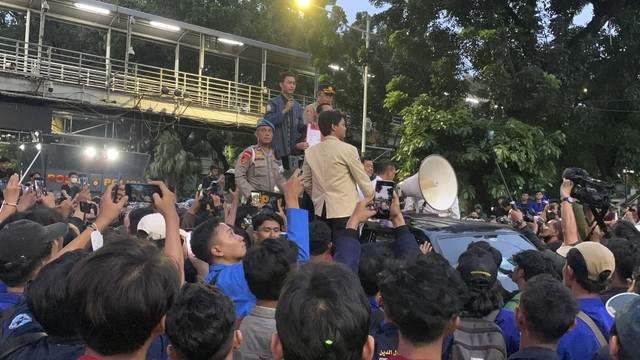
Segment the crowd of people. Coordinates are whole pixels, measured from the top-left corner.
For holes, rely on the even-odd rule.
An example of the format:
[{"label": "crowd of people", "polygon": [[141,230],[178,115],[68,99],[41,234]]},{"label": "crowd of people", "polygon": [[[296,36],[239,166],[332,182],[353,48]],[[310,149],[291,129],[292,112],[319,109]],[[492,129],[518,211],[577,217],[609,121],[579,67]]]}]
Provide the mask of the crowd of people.
[{"label": "crowd of people", "polygon": [[[16,174],[10,174],[0,212],[0,298],[1,316],[0,359],[288,359],[413,360],[432,359],[640,359],[640,312],[640,233],[629,220],[612,221],[605,229],[598,226],[590,211],[570,196],[574,183],[565,179],[559,189],[561,199],[554,204],[523,201],[519,204],[502,199],[494,221],[502,221],[527,238],[537,249],[522,251],[507,259],[487,241],[472,241],[453,265],[431,248],[429,242],[418,243],[406,221],[399,196],[393,191],[387,216],[378,226],[392,228],[393,240],[361,244],[362,225],[377,214],[374,202],[376,183],[395,179],[395,165],[389,160],[360,159],[356,148],[344,142],[346,131],[344,115],[330,109],[334,88],[328,84],[319,86],[317,103],[304,109],[292,98],[296,77],[286,73],[281,82],[282,94],[268,102],[266,115],[256,123],[256,143],[239,154],[235,169],[235,186],[224,186],[225,177],[213,165],[186,212],[177,208],[175,195],[160,181],[149,183],[160,188],[148,204],[131,207],[122,184],[110,184],[100,199],[92,199],[88,186],[79,186],[74,173],[60,198],[39,192],[32,186],[23,189]],[[505,259],[515,265],[511,277],[519,290],[510,294],[497,278]],[[430,211],[423,199],[416,198],[403,209],[415,213]],[[277,203],[253,198],[253,192],[280,193]],[[491,220],[480,206],[475,206],[475,218]],[[456,204],[449,211],[430,215],[456,217]],[[97,205],[88,209],[78,204],[92,201]]]}]

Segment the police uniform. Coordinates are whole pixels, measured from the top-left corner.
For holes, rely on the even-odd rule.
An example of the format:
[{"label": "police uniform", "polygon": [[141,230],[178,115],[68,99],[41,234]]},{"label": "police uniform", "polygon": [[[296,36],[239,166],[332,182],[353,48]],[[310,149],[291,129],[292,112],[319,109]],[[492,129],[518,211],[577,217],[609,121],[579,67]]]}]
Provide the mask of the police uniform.
[{"label": "police uniform", "polygon": [[243,151],[238,158],[234,169],[236,183],[244,198],[249,199],[251,190],[275,192],[276,185],[281,193],[281,186],[286,180],[284,176],[284,171],[281,160],[275,159],[274,149],[263,149],[257,145],[253,145]]}]

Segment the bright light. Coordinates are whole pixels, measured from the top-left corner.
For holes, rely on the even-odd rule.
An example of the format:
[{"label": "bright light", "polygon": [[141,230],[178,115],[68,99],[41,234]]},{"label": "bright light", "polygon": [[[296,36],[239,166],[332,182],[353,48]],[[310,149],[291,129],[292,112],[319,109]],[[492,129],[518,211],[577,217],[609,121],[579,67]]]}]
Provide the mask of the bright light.
[{"label": "bright light", "polygon": [[342,71],[345,69],[336,64],[331,64],[327,66],[329,67],[329,68],[335,71]]},{"label": "bright light", "polygon": [[87,4],[81,3],[75,3],[75,6],[80,9],[90,12],[106,15],[110,14],[110,11],[106,9],[99,7]]},{"label": "bright light", "polygon": [[296,0],[297,5],[300,7],[305,8],[309,6],[311,2],[310,0]]},{"label": "bright light", "polygon": [[24,151],[25,150],[25,146],[26,145],[22,144],[20,145],[19,146],[20,150]]},{"label": "bright light", "polygon": [[86,147],[83,153],[85,157],[90,158],[94,158],[96,155],[96,149],[92,147],[88,147],[87,149]]},{"label": "bright light", "polygon": [[473,104],[478,104],[481,102],[477,99],[469,97],[467,97],[466,96],[465,101]]},{"label": "bright light", "polygon": [[583,93],[586,93],[584,94],[588,93],[588,88],[583,88]]},{"label": "bright light", "polygon": [[36,145],[36,149],[38,150],[42,150],[42,145],[41,143],[37,143]]},{"label": "bright light", "polygon": [[166,30],[173,31],[180,31],[180,27],[173,25],[168,24],[160,22],[152,21],[150,21],[150,25],[154,27]]},{"label": "bright light", "polygon": [[244,44],[244,43],[229,39],[223,38],[218,38],[218,41],[224,43],[232,45],[243,46]]},{"label": "bright light", "polygon": [[115,160],[118,158],[119,154],[119,152],[115,149],[111,148],[106,151],[106,158],[109,160]]}]

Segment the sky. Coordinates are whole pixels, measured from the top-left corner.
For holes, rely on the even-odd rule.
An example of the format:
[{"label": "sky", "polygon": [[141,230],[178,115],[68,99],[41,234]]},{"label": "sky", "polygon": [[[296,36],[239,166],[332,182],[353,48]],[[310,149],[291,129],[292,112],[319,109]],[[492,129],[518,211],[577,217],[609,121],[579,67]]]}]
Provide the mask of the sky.
[{"label": "sky", "polygon": [[357,12],[366,11],[370,14],[378,13],[384,10],[384,8],[376,8],[366,0],[337,0],[336,3],[339,6],[343,8],[347,16],[348,21],[349,25],[355,21],[355,17]]}]

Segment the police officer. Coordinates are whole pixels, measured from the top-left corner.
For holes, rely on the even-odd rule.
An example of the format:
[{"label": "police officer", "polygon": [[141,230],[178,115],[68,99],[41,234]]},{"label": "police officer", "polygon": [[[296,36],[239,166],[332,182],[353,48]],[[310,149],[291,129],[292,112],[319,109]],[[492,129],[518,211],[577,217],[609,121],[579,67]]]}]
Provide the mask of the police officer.
[{"label": "police officer", "polygon": [[255,135],[257,139],[257,144],[245,149],[240,155],[238,159],[234,170],[236,182],[241,194],[245,199],[249,199],[251,190],[274,192],[277,185],[278,191],[276,192],[281,192],[281,186],[286,180],[284,176],[284,171],[281,160],[276,158],[275,150],[268,146],[273,139],[275,127],[270,121],[263,119],[258,119],[256,126]]}]

